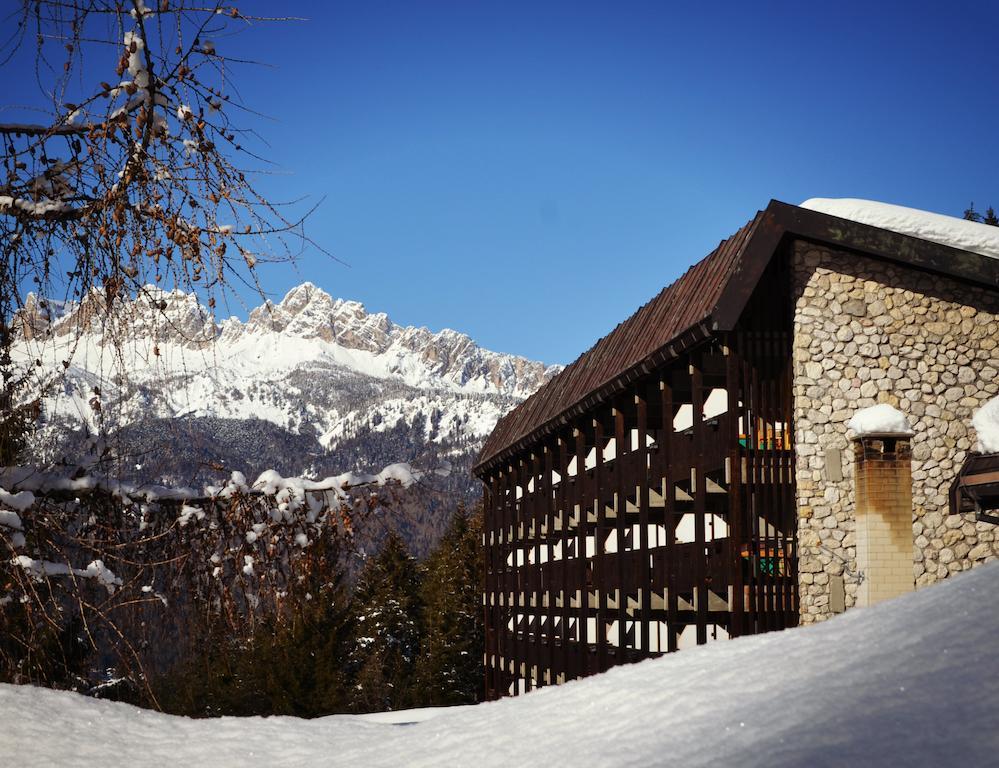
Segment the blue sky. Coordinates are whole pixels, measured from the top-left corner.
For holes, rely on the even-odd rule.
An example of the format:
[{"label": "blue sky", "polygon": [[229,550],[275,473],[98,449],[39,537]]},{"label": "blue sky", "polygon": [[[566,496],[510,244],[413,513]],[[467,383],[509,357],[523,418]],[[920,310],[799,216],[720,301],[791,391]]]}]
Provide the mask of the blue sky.
[{"label": "blue sky", "polygon": [[[282,174],[262,179],[261,187],[277,198],[326,198],[308,226],[309,235],[344,263],[310,251],[294,267],[268,267],[264,284],[276,297],[305,278],[404,323],[462,330],[487,347],[552,362],[569,362],[775,198],[795,203],[812,196],[869,198],[959,215],[970,201],[999,206],[999,155],[996,151],[999,4],[918,3],[410,2],[284,2],[280,10],[309,20],[262,26],[217,42],[218,48],[275,65],[240,69],[236,80],[244,101],[274,118],[255,122]],[[275,4],[245,2],[240,10],[273,12]]]}]

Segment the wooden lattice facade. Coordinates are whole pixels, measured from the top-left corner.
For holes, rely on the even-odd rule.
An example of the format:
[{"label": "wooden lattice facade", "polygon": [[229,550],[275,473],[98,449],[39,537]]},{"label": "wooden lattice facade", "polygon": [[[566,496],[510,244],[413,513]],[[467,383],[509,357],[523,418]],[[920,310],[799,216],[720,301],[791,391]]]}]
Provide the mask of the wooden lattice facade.
[{"label": "wooden lattice facade", "polygon": [[995,286],[999,281],[995,260],[774,201],[770,206],[501,421],[484,447],[474,471],[484,484],[486,576],[484,596],[486,690],[491,699],[602,672],[610,667],[718,639],[782,629],[798,624],[798,545],[792,344],[796,309],[790,265],[796,242],[820,243],[974,283]]},{"label": "wooden lattice facade", "polygon": [[[793,477],[786,368],[766,350],[779,350],[783,339],[749,333],[711,342],[632,385],[613,401],[489,475],[486,506],[487,568],[487,685],[491,696],[579,677],[695,642],[796,625]],[[698,414],[709,396],[721,390],[742,404],[678,430],[673,425],[684,408]]]},{"label": "wooden lattice facade", "polygon": [[[490,697],[521,692],[606,670],[610,666],[718,639],[797,625],[794,488],[788,309],[773,297],[787,291],[763,291],[748,305],[745,317],[731,332],[690,337],[688,349],[631,382],[612,397],[596,404],[545,438],[481,474],[486,486],[486,685]],[[766,282],[787,280],[781,270],[771,270]]]}]

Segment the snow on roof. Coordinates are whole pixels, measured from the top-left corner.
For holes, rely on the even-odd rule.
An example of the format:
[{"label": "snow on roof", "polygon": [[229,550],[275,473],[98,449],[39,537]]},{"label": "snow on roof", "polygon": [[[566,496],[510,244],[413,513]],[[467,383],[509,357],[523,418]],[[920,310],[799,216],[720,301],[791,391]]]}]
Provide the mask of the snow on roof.
[{"label": "snow on roof", "polygon": [[198,765],[324,765],[330,762],[350,766],[521,765],[731,765],[773,768],[808,765],[992,765],[999,750],[995,714],[999,701],[999,659],[994,642],[999,632],[999,564],[993,563],[898,599],[848,613],[813,626],[710,644],[502,702],[373,717],[337,716],[307,720],[288,717],[181,718],[64,691],[0,684],[0,709],[4,750],[20,764],[85,764],[143,766]]},{"label": "snow on roof", "polygon": [[881,202],[847,198],[838,199],[822,198],[812,198],[801,203],[800,207],[816,211],[964,250],[999,259],[999,227],[984,224],[944,215]]},{"label": "snow on roof", "polygon": [[975,429],[979,442],[979,449],[984,453],[994,453],[999,452],[999,396],[990,400],[975,413],[972,420],[972,425]]},{"label": "snow on roof", "polygon": [[858,410],[847,423],[847,427],[854,430],[858,435],[877,434],[911,434],[912,430],[907,418],[902,412],[887,404],[882,403],[874,406]]}]

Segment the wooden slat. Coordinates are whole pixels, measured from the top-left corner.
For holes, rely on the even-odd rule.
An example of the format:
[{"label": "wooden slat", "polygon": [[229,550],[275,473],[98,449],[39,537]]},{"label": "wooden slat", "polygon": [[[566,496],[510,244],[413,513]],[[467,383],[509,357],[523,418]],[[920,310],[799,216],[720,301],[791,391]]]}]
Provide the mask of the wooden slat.
[{"label": "wooden slat", "polygon": [[577,641],[580,647],[580,658],[581,664],[577,673],[582,677],[599,671],[592,664],[587,633],[590,614],[588,595],[590,584],[590,566],[586,554],[586,538],[590,529],[587,512],[589,493],[591,484],[585,466],[587,448],[586,435],[581,423],[575,431],[576,489],[574,500],[578,517],[576,544],[576,558],[579,575],[577,582],[579,603],[579,615],[577,619]]},{"label": "wooden slat", "polygon": [[596,649],[597,667],[600,672],[604,671],[609,667],[607,655],[607,640],[605,626],[607,613],[606,596],[604,588],[606,579],[604,553],[604,539],[606,535],[606,509],[605,502],[606,494],[604,460],[604,433],[602,421],[599,417],[593,419],[593,436],[595,448],[595,465],[592,471],[594,481],[593,490],[588,508],[595,509],[597,518],[594,537],[594,553],[593,562],[594,584],[597,599],[595,615],[596,623]]},{"label": "wooden slat", "polygon": [[648,419],[648,382],[635,387],[636,418],[638,439],[638,464],[641,469],[641,480],[638,487],[639,529],[638,547],[640,567],[638,582],[640,591],[639,631],[635,635],[643,654],[650,654],[650,581],[651,571],[649,563],[650,552],[649,541],[649,512],[650,498],[649,489],[650,473],[647,469],[649,457],[647,437],[649,428]]}]

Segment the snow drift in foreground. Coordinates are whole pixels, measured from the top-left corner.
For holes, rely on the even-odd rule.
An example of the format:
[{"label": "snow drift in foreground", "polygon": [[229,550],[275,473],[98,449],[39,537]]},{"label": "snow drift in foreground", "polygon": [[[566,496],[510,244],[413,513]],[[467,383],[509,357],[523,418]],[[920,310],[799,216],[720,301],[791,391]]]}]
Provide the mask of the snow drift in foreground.
[{"label": "snow drift in foreground", "polygon": [[880,202],[847,198],[838,199],[822,198],[813,198],[801,203],[800,207],[817,211],[839,217],[992,257],[999,258],[999,228],[950,216]]},{"label": "snow drift in foreground", "polygon": [[149,766],[236,765],[490,766],[495,765],[708,765],[773,766],[906,765],[995,765],[999,742],[995,719],[999,706],[999,565],[993,564],[871,609],[858,609],[812,627],[718,643],[620,669],[590,679],[491,704],[360,717],[336,716],[310,721],[289,718],[228,718],[196,721],[43,689],[0,685],[0,749],[20,766],[46,764]]}]

